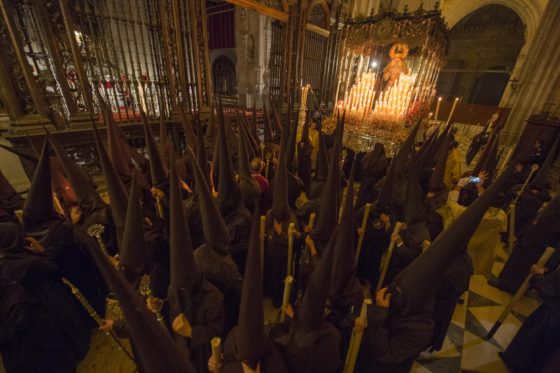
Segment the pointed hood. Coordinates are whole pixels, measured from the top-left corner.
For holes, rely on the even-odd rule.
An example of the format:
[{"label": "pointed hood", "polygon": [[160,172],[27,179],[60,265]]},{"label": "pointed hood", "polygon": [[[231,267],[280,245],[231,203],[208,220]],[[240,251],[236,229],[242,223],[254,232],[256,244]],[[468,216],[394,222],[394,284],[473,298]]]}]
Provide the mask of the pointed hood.
[{"label": "pointed hood", "polygon": [[436,154],[435,155],[435,165],[434,169],[431,174],[429,182],[429,189],[432,191],[439,191],[445,189],[444,178],[445,172],[449,151],[451,147],[450,145],[451,141],[449,134],[446,134],[444,139],[440,144]]},{"label": "pointed hood", "polygon": [[309,190],[311,181],[311,154],[313,150],[309,140],[309,128],[311,120],[310,110],[308,110],[307,115],[307,120],[304,122],[301,135],[301,139],[298,145],[297,169],[298,175],[304,184],[306,190]]},{"label": "pointed hood", "polygon": [[473,172],[474,175],[479,175],[480,171],[484,169],[488,161],[493,162],[491,159],[493,153],[495,152],[497,156],[497,142],[498,136],[492,136],[489,140],[474,169]]},{"label": "pointed hood", "polygon": [[292,125],[291,120],[291,107],[289,107],[286,115],[287,119],[286,120],[285,129],[289,134],[289,138],[287,152],[287,165],[289,172],[294,173],[294,163],[296,146],[297,128],[297,123],[294,125]]},{"label": "pointed hood", "polygon": [[197,159],[198,164],[202,171],[209,185],[210,185],[210,171],[206,153],[206,150],[204,138],[204,133],[203,133],[199,118],[197,116],[197,120],[198,126],[196,136],[197,140],[196,149],[197,149],[196,153]]},{"label": "pointed hood", "polygon": [[196,139],[193,128],[191,121],[190,123],[184,109],[180,104],[179,106],[183,128],[184,130],[186,143],[188,147],[189,146],[194,148],[196,145]]},{"label": "pointed hood", "polygon": [[247,206],[249,206],[256,202],[260,198],[261,192],[260,186],[256,180],[251,175],[245,137],[241,133],[238,137],[238,155],[239,187],[243,198]]},{"label": "pointed hood", "polygon": [[331,276],[331,285],[330,298],[335,299],[343,296],[351,281],[355,281],[354,250],[354,238],[355,234],[354,219],[354,181],[356,164],[353,163],[348,182],[347,191],[344,203],[340,225],[334,244],[333,265]]},{"label": "pointed hood", "polygon": [[146,144],[149,156],[149,162],[152,185],[159,186],[165,184],[167,177],[167,171],[162,159],[151,128],[148,122],[148,119],[142,109],[141,114],[143,125]]},{"label": "pointed hood", "polygon": [[423,219],[426,207],[425,202],[425,194],[420,184],[419,171],[415,161],[411,161],[408,173],[408,177],[407,192],[405,201],[403,214],[407,225],[412,225]]},{"label": "pointed hood", "polygon": [[266,100],[263,99],[263,104],[264,126],[264,141],[267,145],[272,143],[273,141],[273,134],[272,129],[269,112],[268,112],[266,104]]},{"label": "pointed hood", "polygon": [[241,361],[246,361],[252,367],[256,368],[257,362],[262,359],[264,354],[265,338],[263,304],[263,279],[261,265],[261,256],[259,240],[259,219],[257,214],[254,215],[253,222],[249,242],[239,313],[238,327],[236,340],[237,344],[236,357]]},{"label": "pointed hood", "polygon": [[318,250],[325,247],[338,222],[338,210],[340,203],[340,160],[342,140],[341,141],[342,131],[342,123],[339,119],[336,132],[328,175],[323,192],[320,199],[320,210],[317,219],[316,225],[310,235],[313,240],[317,245]]},{"label": "pointed hood", "polygon": [[275,172],[273,182],[273,189],[272,212],[273,217],[278,221],[282,221],[287,216],[290,211],[290,207],[288,201],[288,174],[286,165],[287,149],[287,139],[288,133],[284,132],[282,136],[278,162]]},{"label": "pointed hood", "polygon": [[545,160],[538,171],[532,181],[532,185],[545,185],[550,184],[551,180],[550,181],[551,176],[550,175],[552,166],[558,155],[560,146],[560,136],[557,136],[555,141],[549,151]]},{"label": "pointed hood", "polygon": [[170,141],[168,136],[166,122],[165,118],[162,113],[160,117],[159,136],[159,150],[163,164],[168,166],[170,163],[169,155],[170,153]]},{"label": "pointed hood", "polygon": [[0,209],[5,210],[9,210],[14,211],[22,208],[24,203],[24,199],[20,196],[14,188],[0,171]]},{"label": "pointed hood", "polygon": [[32,162],[37,163],[38,161],[38,157],[33,154],[27,152],[13,147],[2,144],[0,144],[0,148],[2,148],[12,153]]},{"label": "pointed hood", "polygon": [[251,159],[255,156],[260,153],[260,148],[258,142],[254,137],[250,128],[253,125],[249,123],[244,111],[242,110],[243,116],[238,116],[238,136],[244,135],[247,146],[247,149]]},{"label": "pointed hood", "polygon": [[220,100],[219,107],[219,119],[218,123],[219,137],[219,164],[218,191],[217,203],[221,212],[224,217],[228,215],[239,206],[241,198],[241,192],[235,178],[232,168],[225,128],[223,110]]},{"label": "pointed hood", "polygon": [[57,196],[62,205],[63,208],[67,208],[71,206],[79,203],[75,192],[67,178],[64,175],[63,169],[61,164],[58,158],[54,156],[50,156],[51,180],[51,186],[53,191]]},{"label": "pointed hood", "polygon": [[128,194],[120,178],[116,169],[110,160],[104,145],[99,134],[96,123],[92,120],[93,129],[95,142],[105,178],[107,190],[110,200],[110,205],[113,221],[117,230],[117,234],[120,239],[124,230],[128,200]]},{"label": "pointed hood", "polygon": [[484,139],[487,135],[488,130],[490,122],[489,120],[482,130],[482,131],[475,135],[472,139],[466,154],[466,162],[467,166],[471,164],[472,161],[481,148],[484,144]]},{"label": "pointed hood", "polygon": [[58,218],[53,206],[51,182],[50,151],[49,143],[47,138],[45,138],[41,154],[23,208],[23,227],[25,232],[30,232],[40,227],[42,223]]},{"label": "pointed hood", "polygon": [[255,145],[258,147],[260,143],[260,139],[259,139],[257,130],[258,126],[257,120],[257,116],[256,101],[255,101],[253,106],[252,115],[252,124],[248,133],[253,139],[256,143]]},{"label": "pointed hood", "polygon": [[149,260],[148,248],[145,239],[143,227],[143,214],[139,196],[136,173],[133,173],[129,197],[124,230],[119,256],[119,263],[132,284],[137,284],[145,270],[147,264]]},{"label": "pointed hood", "polygon": [[399,200],[403,200],[406,193],[407,177],[406,178],[407,163],[414,158],[414,145],[420,122],[420,120],[410,132],[407,138],[389,165],[388,169],[376,201],[375,205],[379,207],[389,208],[394,207],[399,204]]},{"label": "pointed hood", "polygon": [[[170,165],[170,213],[170,290],[181,296],[171,296],[170,298],[183,303],[187,300],[191,300],[193,291],[197,288],[203,278],[194,259],[191,237],[181,196],[181,190],[173,162]],[[193,304],[176,304],[171,307],[180,312],[184,310],[191,310]],[[173,160],[171,153],[169,158]]]},{"label": "pointed hood", "polygon": [[169,334],[156,319],[153,313],[147,309],[145,300],[141,298],[123,275],[111,264],[106,256],[102,253],[94,239],[81,232],[81,236],[88,244],[86,245],[109,289],[115,294],[127,322],[127,330],[136,352],[135,357],[137,363],[146,373],[175,372],[196,373],[185,353],[179,349]]},{"label": "pointed hood", "polygon": [[82,168],[69,157],[64,149],[52,135],[48,135],[50,143],[77,197],[78,202],[84,212],[84,215],[86,219],[96,213],[105,210],[107,206],[95,190],[94,185],[89,176],[84,172]]},{"label": "pointed hood", "polygon": [[372,151],[368,152],[362,159],[360,164],[361,172],[363,176],[373,176],[380,173],[386,169],[388,163],[384,146],[382,143],[376,143]]},{"label": "pointed hood", "polygon": [[322,255],[316,268],[310,275],[309,281],[299,307],[296,311],[297,326],[305,332],[310,332],[319,329],[323,324],[325,320],[325,307],[328,295],[330,291],[331,283],[331,270],[333,262],[334,246],[336,238],[340,230],[336,230],[331,236],[324,253]]},{"label": "pointed hood", "polygon": [[320,181],[324,181],[327,179],[329,168],[328,163],[328,159],[324,136],[322,131],[319,130],[318,146],[317,163],[315,179]]},{"label": "pointed hood", "polygon": [[119,176],[124,183],[128,183],[132,174],[132,167],[131,156],[129,152],[128,147],[122,136],[122,132],[118,126],[113,120],[112,112],[107,111],[105,114],[105,122],[107,130],[108,142],[107,140],[108,148],[108,154],[112,164],[113,164]]},{"label": "pointed hood", "polygon": [[483,164],[481,168],[487,173],[488,173],[488,177],[485,183],[486,188],[493,180],[495,175],[498,162],[499,158],[498,150],[499,142],[499,136],[500,135],[496,134],[492,143],[489,151]]},{"label": "pointed hood", "polygon": [[188,148],[189,160],[193,170],[200,213],[205,244],[216,252],[221,255],[227,255],[230,253],[229,248],[230,241],[228,231],[225,223],[211,193],[210,188],[200,168],[196,162],[194,154],[190,148]]},{"label": "pointed hood", "polygon": [[433,166],[435,157],[438,150],[438,136],[439,126],[438,129],[434,131],[428,140],[423,144],[426,146],[422,146],[418,153],[417,162],[418,166],[422,171]]},{"label": "pointed hood", "polygon": [[[270,100],[270,105],[272,113],[273,119],[274,119],[272,122],[277,132],[277,134],[280,133],[281,137],[284,136],[284,126],[282,126],[279,115],[274,104]],[[285,136],[289,137],[289,133]]]},{"label": "pointed hood", "polygon": [[513,164],[511,164],[494,183],[467,208],[452,224],[449,228],[443,231],[423,253],[419,256],[394,279],[389,288],[392,294],[391,305],[394,313],[400,316],[409,316],[421,312],[426,312],[427,303],[426,298],[433,294],[435,287],[444,274],[446,269],[457,255],[466,249],[466,244],[477,228],[484,214],[494,199],[503,189],[512,172]]}]

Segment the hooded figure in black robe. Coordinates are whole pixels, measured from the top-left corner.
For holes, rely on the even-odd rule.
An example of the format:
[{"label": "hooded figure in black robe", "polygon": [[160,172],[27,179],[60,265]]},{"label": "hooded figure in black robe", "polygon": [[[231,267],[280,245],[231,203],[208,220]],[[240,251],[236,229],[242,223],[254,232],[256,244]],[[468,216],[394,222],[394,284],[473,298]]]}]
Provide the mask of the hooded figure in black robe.
[{"label": "hooded figure in black robe", "polygon": [[331,273],[331,283],[327,305],[328,313],[325,319],[333,324],[340,332],[342,337],[341,350],[341,357],[346,353],[356,318],[360,312],[364,296],[364,292],[356,276],[355,263],[355,255],[354,251],[355,245],[354,209],[353,205],[354,201],[354,178],[356,170],[356,163],[354,163],[351,170],[338,233],[334,245],[333,267]]},{"label": "hooded figure in black robe", "polygon": [[[275,173],[273,184],[273,201],[272,208],[266,213],[266,242],[264,264],[264,290],[265,296],[272,297],[274,307],[280,307],[282,301],[284,280],[286,276],[288,251],[288,231],[290,223],[294,223],[295,230],[298,230],[298,225],[297,218],[290,206],[288,202],[288,174],[286,165],[287,151],[287,139],[284,135],[282,138],[282,146],[280,151],[278,164]],[[294,254],[296,245],[294,241]],[[286,137],[288,131],[284,131]]]},{"label": "hooded figure in black robe", "polygon": [[362,178],[361,181],[356,202],[356,209],[360,208],[369,202],[373,202],[377,196],[376,195],[376,190],[375,186],[386,173],[388,163],[384,147],[382,143],[376,143],[372,151],[368,152],[362,159],[360,166]]},{"label": "hooded figure in black robe", "polygon": [[557,371],[559,367],[551,365],[552,360],[560,351],[560,269],[549,273],[534,275],[531,281],[533,288],[537,291],[543,302],[525,321],[505,351],[499,354],[511,373],[532,372],[544,372],[546,367],[555,369],[550,371]]},{"label": "hooded figure in black robe", "polygon": [[[169,307],[169,320],[171,324],[171,333],[178,344],[184,347],[189,347],[185,350],[191,352],[190,359],[194,367],[200,372],[205,371],[207,362],[211,354],[210,342],[213,337],[222,336],[224,324],[224,314],[223,295],[217,288],[204,278],[198,269],[194,258],[192,245],[183,206],[181,202],[181,191],[174,167],[170,167],[170,240],[171,262],[171,278],[168,297]],[[179,324],[189,324],[182,328],[178,328]]]},{"label": "hooded figure in black robe", "polygon": [[[219,158],[218,167],[219,174],[218,183],[218,194],[216,201],[227,228],[230,240],[229,245],[230,255],[241,270],[245,263],[247,244],[251,227],[251,215],[244,204],[240,187],[237,183],[234,176],[230,156],[231,152],[228,146],[222,108],[220,103],[219,110],[219,123],[218,154]],[[231,131],[230,135],[235,138],[235,134]],[[237,149],[237,140],[235,146]]]},{"label": "hooded figure in black robe", "polygon": [[8,373],[17,372],[75,372],[78,362],[84,358],[88,350],[90,337],[74,300],[59,279],[56,264],[43,253],[33,254],[23,249],[26,244],[20,228],[12,223],[0,223],[0,350],[3,356],[4,365]]},{"label": "hooded figure in black robe", "polygon": [[194,174],[204,237],[204,243],[193,252],[198,268],[206,279],[218,288],[224,294],[225,320],[225,332],[229,331],[235,324],[238,317],[240,296],[243,280],[235,263],[230,254],[230,239],[225,223],[213,198],[206,180],[200,168],[194,159],[194,155],[189,148],[190,161]]},{"label": "hooded figure in black robe", "polygon": [[271,331],[271,336],[287,361],[290,372],[301,373],[324,372],[324,373],[337,372],[341,366],[342,360],[340,355],[341,347],[341,339],[340,332],[329,322],[325,320],[325,308],[332,279],[331,267],[333,263],[334,248],[337,232],[335,232],[330,241],[316,268],[312,273],[301,302],[295,313],[294,318],[283,324],[276,325]]},{"label": "hooded figure in black robe", "polygon": [[[530,224],[526,226],[520,237],[517,241],[512,252],[500,274],[497,283],[490,283],[496,286],[502,290],[514,293],[521,285],[529,272],[530,267],[540,258],[547,246],[555,247],[560,240],[560,194],[557,194]],[[557,253],[550,259],[553,263],[558,261],[558,255]]]},{"label": "hooded figure in black robe", "polygon": [[406,222],[406,229],[402,230],[395,238],[396,242],[386,275],[384,284],[388,284],[405,268],[417,257],[421,254],[426,243],[430,242],[431,238],[427,229],[426,223],[423,219],[425,211],[425,202],[424,193],[419,182],[418,170],[414,161],[411,161],[411,166],[409,169],[409,175],[404,210],[403,214]]},{"label": "hooded figure in black robe", "polygon": [[243,364],[255,371],[258,365],[261,373],[281,373],[288,372],[286,362],[266,332],[264,327],[263,298],[263,288],[260,247],[259,249],[259,223],[255,215],[250,238],[241,302],[238,324],[230,332],[224,344],[222,367],[219,372],[226,373],[243,373]]},{"label": "hooded figure in black robe", "polygon": [[[360,361],[356,372],[390,372],[394,373],[409,372],[416,357],[430,345],[432,337],[434,292],[446,269],[464,249],[465,239],[471,237],[494,198],[502,189],[512,169],[511,165],[503,173],[482,195],[459,216],[451,226],[440,235],[431,245],[394,279],[387,289],[382,289],[378,292],[375,305],[370,306],[368,310],[368,325],[366,331],[366,336],[360,356]],[[388,306],[381,301],[388,298]]]},{"label": "hooded figure in black robe", "polygon": [[[252,177],[247,146],[248,139],[242,128],[238,136],[238,166],[239,180],[238,182],[244,204],[248,211],[253,211],[260,206],[261,193],[262,193],[259,183]],[[239,269],[243,272],[243,268],[245,264],[243,262]]]}]

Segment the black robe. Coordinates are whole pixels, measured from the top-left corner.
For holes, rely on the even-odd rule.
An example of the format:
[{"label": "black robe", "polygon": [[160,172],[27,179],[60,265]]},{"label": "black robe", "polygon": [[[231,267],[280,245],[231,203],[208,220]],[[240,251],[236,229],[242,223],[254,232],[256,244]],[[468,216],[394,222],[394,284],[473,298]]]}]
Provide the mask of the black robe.
[{"label": "black robe", "polygon": [[433,326],[431,312],[425,312],[411,316],[403,317],[391,316],[388,309],[373,305],[368,308],[368,326],[365,333],[355,372],[360,373],[372,372],[381,373],[409,373],[415,358],[430,345]]},{"label": "black robe", "polygon": [[434,330],[431,348],[437,351],[441,350],[448,328],[451,322],[452,318],[457,302],[463,293],[468,290],[470,278],[473,273],[473,264],[471,259],[467,252],[463,252],[455,257],[453,261],[447,269],[442,279],[439,281],[435,291],[435,299],[433,315],[434,325]]},{"label": "black robe", "polygon": [[241,274],[244,274],[245,263],[249,237],[252,224],[252,219],[251,215],[244,205],[240,204],[237,209],[228,214],[224,219],[228,232],[230,240],[230,247],[231,257],[237,265]]},{"label": "black robe", "polygon": [[[533,276],[532,283],[535,289],[543,299],[543,304],[528,317],[506,350],[500,354],[506,365],[512,373],[531,372],[542,372],[548,365],[550,369],[550,362],[560,351],[560,271],[557,270],[549,274]],[[560,368],[556,366],[556,371]]]},{"label": "black robe", "polygon": [[[287,364],[284,358],[279,351],[270,338],[266,335],[263,354],[264,354],[260,361],[260,372],[265,373],[285,373],[289,372]],[[236,342],[237,326],[230,331],[230,333],[226,339],[223,350],[223,356],[221,373],[244,373],[243,368],[240,360],[237,356]]]}]

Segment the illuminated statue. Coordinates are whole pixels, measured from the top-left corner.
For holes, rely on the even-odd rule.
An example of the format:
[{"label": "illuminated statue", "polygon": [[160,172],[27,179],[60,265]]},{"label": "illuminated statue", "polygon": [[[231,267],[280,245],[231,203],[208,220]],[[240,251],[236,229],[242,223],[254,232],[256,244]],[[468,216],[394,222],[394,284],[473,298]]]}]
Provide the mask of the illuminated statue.
[{"label": "illuminated statue", "polygon": [[409,75],[409,70],[404,61],[408,54],[409,48],[406,44],[401,43],[397,43],[391,47],[389,54],[391,60],[383,70],[383,79],[385,83],[386,81],[385,89],[393,86],[398,80],[401,74]]}]

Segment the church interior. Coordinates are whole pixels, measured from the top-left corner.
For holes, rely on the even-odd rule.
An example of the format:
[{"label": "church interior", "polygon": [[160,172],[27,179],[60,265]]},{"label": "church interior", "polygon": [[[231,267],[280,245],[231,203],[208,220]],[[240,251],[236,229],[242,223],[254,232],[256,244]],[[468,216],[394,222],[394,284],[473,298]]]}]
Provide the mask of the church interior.
[{"label": "church interior", "polygon": [[350,373],[354,372],[481,373],[560,372],[560,239],[560,0],[0,0],[0,373],[160,373],[173,372]]}]

